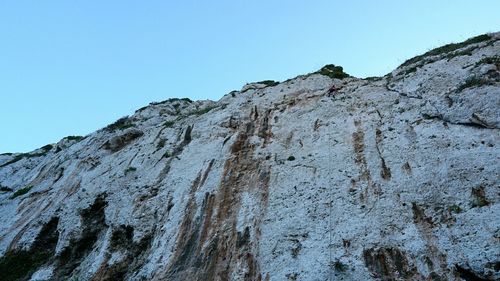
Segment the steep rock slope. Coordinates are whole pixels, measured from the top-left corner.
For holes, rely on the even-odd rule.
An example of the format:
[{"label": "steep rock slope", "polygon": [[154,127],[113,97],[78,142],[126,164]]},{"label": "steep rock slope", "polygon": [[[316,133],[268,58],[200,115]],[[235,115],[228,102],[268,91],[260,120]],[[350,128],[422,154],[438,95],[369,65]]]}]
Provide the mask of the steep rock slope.
[{"label": "steep rock slope", "polygon": [[390,74],[380,78],[360,79],[348,77],[338,68],[328,66],[320,71],[278,83],[267,81],[246,85],[242,90],[229,93],[217,102],[176,99],[152,104],[84,138],[70,137],[27,154],[5,154],[0,156],[0,280],[492,280],[500,278],[500,134],[500,33],[478,36],[463,43],[444,46],[408,61]]}]

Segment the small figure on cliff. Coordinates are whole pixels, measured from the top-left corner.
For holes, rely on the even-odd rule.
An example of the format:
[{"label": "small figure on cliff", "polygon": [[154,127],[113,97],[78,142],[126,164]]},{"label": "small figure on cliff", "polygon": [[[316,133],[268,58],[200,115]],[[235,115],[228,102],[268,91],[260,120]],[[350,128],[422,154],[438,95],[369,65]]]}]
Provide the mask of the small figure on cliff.
[{"label": "small figure on cliff", "polygon": [[333,85],[329,88],[327,92],[327,96],[335,95],[333,94],[338,91],[343,87],[337,87],[335,84]]}]

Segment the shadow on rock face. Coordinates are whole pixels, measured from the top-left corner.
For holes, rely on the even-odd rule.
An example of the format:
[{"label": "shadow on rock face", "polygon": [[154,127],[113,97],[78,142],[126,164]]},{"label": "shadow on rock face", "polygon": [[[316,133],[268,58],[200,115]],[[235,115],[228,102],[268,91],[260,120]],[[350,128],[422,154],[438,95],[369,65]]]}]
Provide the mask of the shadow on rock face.
[{"label": "shadow on rock face", "polygon": [[[105,256],[105,260],[99,269],[91,280],[108,281],[113,281],[129,279],[127,275],[133,274],[145,261],[146,255],[151,247],[152,241],[152,235],[145,235],[140,241],[134,242],[133,240],[134,228],[131,226],[122,225],[115,228],[112,233],[110,242],[109,251]],[[113,252],[119,252],[123,254],[123,258],[119,261],[111,265],[107,264]]]},{"label": "shadow on rock face", "polygon": [[57,227],[59,221],[59,217],[54,217],[42,227],[40,232],[29,250],[12,250],[7,252],[0,260],[0,279],[4,281],[24,280],[29,278],[30,275],[42,266],[48,264],[52,260],[58,240],[59,234]]},{"label": "shadow on rock face", "polygon": [[100,194],[95,200],[93,204],[81,212],[82,228],[82,232],[80,237],[76,239],[71,239],[68,246],[61,252],[58,258],[58,262],[54,276],[55,280],[66,280],[92,250],[102,231],[107,228],[105,221],[105,209],[107,205],[107,201],[105,201],[106,194]]}]

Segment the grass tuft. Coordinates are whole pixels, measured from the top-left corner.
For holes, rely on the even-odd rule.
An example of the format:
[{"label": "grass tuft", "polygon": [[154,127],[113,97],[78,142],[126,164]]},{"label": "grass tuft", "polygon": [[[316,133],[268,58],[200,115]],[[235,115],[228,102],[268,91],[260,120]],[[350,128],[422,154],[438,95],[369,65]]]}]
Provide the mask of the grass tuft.
[{"label": "grass tuft", "polygon": [[33,187],[34,186],[27,186],[25,187],[20,189],[14,192],[14,193],[10,198],[10,199],[14,199],[15,198],[23,195],[28,193]]},{"label": "grass tuft", "polygon": [[53,145],[49,144],[47,145],[46,145],[40,148],[45,151],[46,151],[46,152],[51,150],[53,147]]},{"label": "grass tuft", "polygon": [[135,124],[133,124],[131,119],[127,116],[126,116],[119,119],[113,123],[104,128],[106,129],[105,130],[112,132],[118,130],[123,130],[131,127],[135,127]]},{"label": "grass tuft", "polygon": [[209,106],[207,107],[206,107],[202,109],[195,111],[194,114],[199,116],[205,114],[209,112],[218,106]]},{"label": "grass tuft", "polygon": [[321,68],[319,71],[315,72],[316,73],[327,76],[333,79],[343,79],[348,77],[351,76],[343,71],[343,67],[334,65],[332,64],[328,64]]},{"label": "grass tuft", "polygon": [[164,147],[166,143],[166,139],[162,138],[163,139],[160,139],[157,145],[157,149],[160,149]]},{"label": "grass tuft", "polygon": [[[442,46],[431,50],[421,55],[419,55],[408,60],[399,66],[403,67],[417,62],[427,57],[440,55],[446,53],[452,52],[458,49],[465,47],[469,45],[478,43],[486,41],[491,39],[491,36],[487,34],[483,34],[469,39],[463,42],[459,43],[453,43]],[[469,54],[470,50],[469,51],[462,54]]]},{"label": "grass tuft", "polygon": [[183,101],[182,102],[192,103],[193,101],[191,99],[187,98],[172,98],[159,102],[151,102],[150,105],[158,105],[168,103]]},{"label": "grass tuft", "polygon": [[489,83],[488,80],[487,80],[483,78],[479,78],[475,76],[471,76],[462,84],[457,88],[457,91],[462,91],[465,89],[485,85]]},{"label": "grass tuft", "polygon": [[341,272],[346,272],[348,270],[349,266],[343,263],[339,260],[334,261],[336,262],[332,262],[331,267],[336,270],[334,271]]},{"label": "grass tuft", "polygon": [[456,214],[463,212],[462,208],[460,206],[456,205],[453,205],[448,207],[448,211],[455,213],[458,213]]},{"label": "grass tuft", "polygon": [[267,87],[271,86],[275,86],[279,84],[279,82],[272,80],[262,80],[264,81],[254,82],[258,84],[263,84],[267,86]]},{"label": "grass tuft", "polygon": [[500,65],[500,57],[498,56],[491,56],[493,57],[488,57],[481,59],[478,63],[477,61],[476,66],[484,64],[489,64],[498,65],[496,66]]},{"label": "grass tuft", "polygon": [[167,121],[163,123],[163,126],[167,128],[169,128],[173,127],[173,126],[175,123],[175,121]]},{"label": "grass tuft", "polygon": [[82,140],[86,138],[83,136],[68,136],[63,139],[65,139],[71,141],[77,141],[77,142]]},{"label": "grass tuft", "polygon": [[17,155],[12,159],[3,164],[0,165],[0,168],[4,167],[11,164],[15,163],[25,158],[32,158],[44,156],[53,148],[53,145],[49,145],[46,145],[41,148],[44,151],[37,153],[22,153]]},{"label": "grass tuft", "polygon": [[129,167],[124,171],[125,176],[126,175],[129,173],[134,172],[138,169],[135,167],[131,167],[133,166]]}]

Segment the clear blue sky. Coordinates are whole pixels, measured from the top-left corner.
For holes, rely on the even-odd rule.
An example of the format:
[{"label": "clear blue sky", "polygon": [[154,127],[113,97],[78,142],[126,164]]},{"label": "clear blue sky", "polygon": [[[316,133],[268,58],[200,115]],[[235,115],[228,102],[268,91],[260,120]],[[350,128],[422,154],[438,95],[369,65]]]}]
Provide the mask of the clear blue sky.
[{"label": "clear blue sky", "polygon": [[160,101],[172,97],[184,97],[215,100],[248,82],[267,79],[282,80],[315,70],[328,63],[342,65],[347,72],[358,77],[384,75],[408,58],[445,43],[460,41],[476,35],[500,30],[500,1],[425,0],[413,1],[335,1],[271,1],[128,1],[96,0],[78,1],[2,0],[0,6],[0,152],[25,152],[58,140],[67,135],[84,135],[102,127],[152,101]]}]

